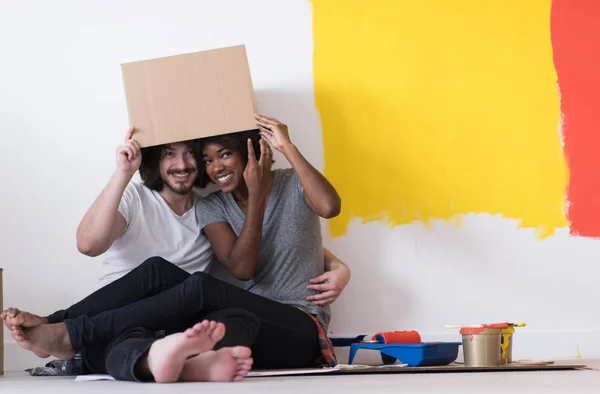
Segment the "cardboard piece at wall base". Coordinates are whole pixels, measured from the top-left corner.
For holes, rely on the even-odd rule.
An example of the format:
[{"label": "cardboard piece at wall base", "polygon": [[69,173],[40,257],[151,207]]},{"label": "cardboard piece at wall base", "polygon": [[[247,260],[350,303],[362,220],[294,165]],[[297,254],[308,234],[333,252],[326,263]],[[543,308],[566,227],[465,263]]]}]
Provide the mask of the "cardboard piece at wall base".
[{"label": "cardboard piece at wall base", "polygon": [[256,111],[256,105],[245,45],[235,46],[153,59],[127,63],[121,65],[130,125],[136,127],[134,138],[144,147],[248,130],[257,129],[253,115]]},{"label": "cardboard piece at wall base", "polygon": [[[4,375],[4,342],[3,329],[4,325],[3,322],[0,322],[0,375]],[[3,303],[3,284],[2,275],[3,271],[1,267],[0,269],[0,311],[4,310]]]}]

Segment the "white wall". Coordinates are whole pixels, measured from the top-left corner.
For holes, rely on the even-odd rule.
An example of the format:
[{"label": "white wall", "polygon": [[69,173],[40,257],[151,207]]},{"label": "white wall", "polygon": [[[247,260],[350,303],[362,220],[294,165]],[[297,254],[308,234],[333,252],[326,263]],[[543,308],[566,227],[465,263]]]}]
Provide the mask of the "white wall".
[{"label": "white wall", "polygon": [[[96,288],[102,258],[82,257],[75,248],[75,233],[78,222],[114,170],[114,151],[128,127],[119,63],[243,43],[246,44],[260,111],[283,120],[290,126],[293,139],[313,164],[323,169],[321,132],[313,95],[311,6],[308,0],[133,1],[48,1],[0,0],[0,130],[3,140],[0,205],[2,259],[0,266],[4,268],[4,303],[39,313],[47,313],[76,301]],[[583,357],[600,357],[600,316],[593,306],[600,293],[592,287],[600,271],[600,242],[568,236],[566,230],[544,241],[536,240],[532,230],[516,230],[516,222],[486,215],[470,216],[460,228],[441,222],[428,230],[418,223],[391,229],[383,223],[352,223],[347,235],[325,243],[353,269],[353,280],[335,306],[331,334],[338,336],[397,329],[418,329],[425,340],[447,339],[460,340],[456,332],[442,329],[443,324],[514,320],[526,321],[529,328],[518,330],[514,352],[516,358],[572,357],[579,345]],[[42,364],[20,350],[5,332],[6,366],[8,370]]]}]

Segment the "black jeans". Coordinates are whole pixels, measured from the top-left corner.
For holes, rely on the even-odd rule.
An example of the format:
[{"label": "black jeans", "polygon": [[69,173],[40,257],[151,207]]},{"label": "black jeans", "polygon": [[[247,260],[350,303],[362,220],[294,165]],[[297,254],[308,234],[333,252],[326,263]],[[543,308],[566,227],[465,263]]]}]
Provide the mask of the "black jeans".
[{"label": "black jeans", "polygon": [[[106,347],[96,348],[90,352],[85,351],[83,356],[88,367],[96,373],[107,373],[118,380],[137,381],[152,381],[153,377],[149,375],[139,375],[136,371],[136,365],[141,358],[146,355],[153,343],[162,336],[153,331],[140,327],[136,327],[125,332],[117,337]],[[226,333],[223,339],[219,341],[213,350],[217,350],[224,347],[241,345],[251,347],[258,333],[260,326],[258,318],[249,312],[241,309],[230,308],[216,311],[203,316],[202,319],[212,320],[224,323],[226,327]]]},{"label": "black jeans", "polygon": [[[83,350],[85,364],[97,364],[108,356],[118,337],[133,329],[142,328],[151,331],[164,330],[167,334],[181,331],[212,313],[224,309],[242,309],[257,317],[260,326],[251,346],[254,360],[254,367],[262,369],[312,367],[320,353],[317,329],[312,319],[304,312],[292,306],[279,303],[218,280],[203,272],[197,272],[191,275],[160,257],[155,257],[148,260],[125,276],[100,289],[77,304],[48,316],[50,323],[62,321],[66,324],[72,346],[75,351]],[[235,339],[227,338],[231,345],[249,345],[246,343],[234,343]]]}]

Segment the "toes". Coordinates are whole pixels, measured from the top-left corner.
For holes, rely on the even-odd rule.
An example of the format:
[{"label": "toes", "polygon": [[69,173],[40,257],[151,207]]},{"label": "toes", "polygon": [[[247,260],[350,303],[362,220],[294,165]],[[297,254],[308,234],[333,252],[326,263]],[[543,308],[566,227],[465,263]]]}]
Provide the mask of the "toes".
[{"label": "toes", "polygon": [[234,375],[233,381],[241,381],[248,375],[248,371],[238,371],[235,376]]},{"label": "toes", "polygon": [[24,332],[21,327],[17,326],[14,326],[10,329],[12,337],[18,340],[24,340],[25,338]]},{"label": "toes", "polygon": [[209,325],[209,321],[208,320],[204,320],[201,322],[196,324],[191,328],[194,330],[198,332],[205,330]]},{"label": "toes", "polygon": [[205,329],[210,336],[215,329],[217,323],[214,321],[207,321]]},{"label": "toes", "polygon": [[251,349],[247,347],[243,346],[236,346],[231,349],[231,353],[234,358],[242,359],[246,359],[250,357],[251,355]]},{"label": "toes", "polygon": [[13,338],[17,341],[24,341],[25,339],[25,337],[23,333],[21,332],[16,332],[18,333],[13,332],[12,334]]},{"label": "toes", "polygon": [[250,367],[253,363],[253,358],[247,358],[243,359],[236,359],[237,364],[240,365],[250,365]]},{"label": "toes", "polygon": [[246,362],[238,362],[237,369],[240,370],[244,370],[248,371],[251,370],[253,362],[251,358],[250,361]]},{"label": "toes", "polygon": [[237,360],[236,361],[238,370],[239,369],[249,369],[251,368],[253,364],[253,359],[251,358],[247,358],[249,359]]},{"label": "toes", "polygon": [[211,334],[211,338],[216,341],[220,340],[224,337],[225,333],[225,325],[222,323],[216,323],[215,321],[215,327],[212,333]]},{"label": "toes", "polygon": [[19,326],[12,326],[10,330],[13,335],[23,335],[23,331],[21,327]]}]

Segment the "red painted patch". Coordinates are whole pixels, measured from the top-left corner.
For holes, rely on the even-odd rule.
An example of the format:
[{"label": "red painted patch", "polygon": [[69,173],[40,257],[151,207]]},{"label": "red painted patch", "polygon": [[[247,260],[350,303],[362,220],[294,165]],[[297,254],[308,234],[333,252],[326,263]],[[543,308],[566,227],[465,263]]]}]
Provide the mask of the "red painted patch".
[{"label": "red painted patch", "polygon": [[482,333],[484,329],[483,327],[464,327],[466,328],[461,328],[460,333],[462,335],[477,335]]},{"label": "red painted patch", "polygon": [[553,0],[551,16],[551,33],[554,52],[554,60],[561,96],[561,109],[564,117],[563,130],[566,157],[570,171],[570,180],[567,193],[569,204],[567,215],[571,225],[571,234],[589,237],[600,237],[600,0]]}]

